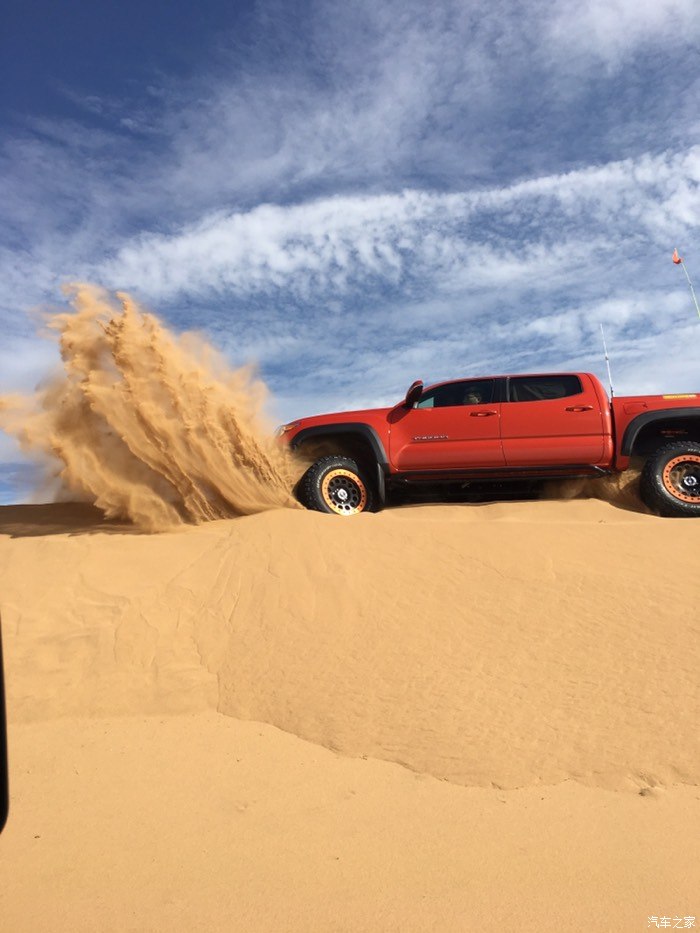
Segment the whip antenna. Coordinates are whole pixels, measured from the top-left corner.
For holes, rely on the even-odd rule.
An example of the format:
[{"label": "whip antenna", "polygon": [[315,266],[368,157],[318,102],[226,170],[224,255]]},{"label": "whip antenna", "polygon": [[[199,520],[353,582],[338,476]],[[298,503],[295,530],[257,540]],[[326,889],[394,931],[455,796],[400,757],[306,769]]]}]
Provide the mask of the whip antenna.
[{"label": "whip antenna", "polygon": [[675,264],[681,266],[685,275],[698,316],[700,319],[700,309],[693,285],[685,265],[683,258],[679,256],[677,249],[674,249],[672,260]]},{"label": "whip antenna", "polygon": [[614,393],[610,362],[605,337],[603,325],[601,322],[600,327],[604,351],[604,355],[607,368],[608,377],[610,388],[610,397],[613,398]]}]

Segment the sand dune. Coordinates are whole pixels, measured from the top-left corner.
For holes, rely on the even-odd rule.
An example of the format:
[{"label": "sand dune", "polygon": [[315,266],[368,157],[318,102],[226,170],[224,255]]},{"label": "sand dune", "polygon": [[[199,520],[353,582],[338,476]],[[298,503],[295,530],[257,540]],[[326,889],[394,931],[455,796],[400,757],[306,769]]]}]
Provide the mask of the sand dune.
[{"label": "sand dune", "polygon": [[54,533],[29,539],[26,523],[12,536],[19,510],[0,510],[10,536],[0,541],[3,572],[2,611],[9,634],[11,706],[19,722],[65,716],[177,713],[213,709],[237,718],[263,721],[347,755],[377,757],[465,785],[521,787],[570,779],[617,788],[699,781],[700,769],[696,739],[699,644],[694,602],[697,523],[665,520],[621,510],[599,500],[410,507],[338,522],[316,513],[277,511],[151,538],[91,522],[95,515],[80,509],[71,528],[69,507],[45,507],[43,517],[55,516]]},{"label": "sand dune", "polygon": [[461,787],[382,762],[342,757],[261,723],[246,723],[210,712],[181,716],[69,719],[13,726],[11,733],[14,770],[13,811],[0,843],[0,911],[4,929],[26,933],[63,930],[73,933],[143,933],[147,931],[254,931],[258,933],[460,933],[464,931],[629,932],[647,929],[648,916],[697,916],[700,851],[698,787],[659,788],[642,796],[587,787],[575,782],[510,791]]},{"label": "sand dune", "polygon": [[[0,850],[13,881],[0,895],[0,908],[13,930],[469,930],[640,929],[654,913],[698,914],[700,798],[697,576],[699,522],[664,520],[593,499],[410,507],[346,519],[284,508],[149,536],[84,504],[0,508],[0,610],[5,640],[12,763],[12,814]],[[44,898],[36,898],[36,878],[43,879]]]}]

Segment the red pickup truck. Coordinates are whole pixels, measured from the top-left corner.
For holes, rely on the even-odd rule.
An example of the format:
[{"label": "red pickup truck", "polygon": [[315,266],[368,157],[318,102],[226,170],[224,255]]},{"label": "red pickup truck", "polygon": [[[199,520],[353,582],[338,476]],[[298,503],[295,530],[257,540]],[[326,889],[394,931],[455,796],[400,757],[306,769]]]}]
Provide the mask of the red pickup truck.
[{"label": "red pickup truck", "polygon": [[392,407],[320,415],[296,420],[279,428],[280,437],[312,463],[297,486],[298,499],[308,508],[345,516],[379,508],[385,503],[388,491],[401,484],[471,483],[606,475],[625,470],[633,459],[642,466],[640,493],[645,503],[655,512],[669,516],[700,516],[700,393],[615,397],[611,402],[598,377],[588,373],[545,373],[458,379],[425,387],[421,381],[414,382],[401,402]]}]

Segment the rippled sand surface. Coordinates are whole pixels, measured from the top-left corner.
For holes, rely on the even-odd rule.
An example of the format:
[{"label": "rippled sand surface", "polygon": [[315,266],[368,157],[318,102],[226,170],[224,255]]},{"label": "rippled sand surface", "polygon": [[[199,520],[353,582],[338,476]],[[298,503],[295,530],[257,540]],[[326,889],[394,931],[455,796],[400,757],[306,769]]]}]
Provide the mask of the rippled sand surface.
[{"label": "rippled sand surface", "polygon": [[700,522],[664,520],[593,499],[406,507],[346,520],[287,508],[148,536],[85,505],[0,507],[0,602],[6,658],[12,770],[11,817],[0,844],[4,878],[0,908],[15,929],[469,930],[642,929],[651,915],[700,915],[698,693],[700,650],[696,572]]}]

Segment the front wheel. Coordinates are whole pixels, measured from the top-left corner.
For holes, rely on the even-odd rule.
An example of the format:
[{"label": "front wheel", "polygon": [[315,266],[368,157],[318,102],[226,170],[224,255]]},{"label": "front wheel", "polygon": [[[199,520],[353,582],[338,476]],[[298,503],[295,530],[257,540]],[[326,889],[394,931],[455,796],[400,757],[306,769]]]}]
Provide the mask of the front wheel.
[{"label": "front wheel", "polygon": [[700,444],[692,442],[675,442],[660,448],[651,455],[644,465],[640,483],[640,493],[643,500],[648,507],[662,515],[672,517],[695,516],[700,517]]},{"label": "front wheel", "polygon": [[297,492],[299,500],[308,509],[347,516],[371,510],[374,504],[373,491],[364,474],[355,461],[349,458],[338,456],[327,456],[319,459],[309,468],[300,481]]}]

